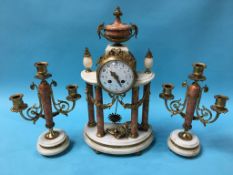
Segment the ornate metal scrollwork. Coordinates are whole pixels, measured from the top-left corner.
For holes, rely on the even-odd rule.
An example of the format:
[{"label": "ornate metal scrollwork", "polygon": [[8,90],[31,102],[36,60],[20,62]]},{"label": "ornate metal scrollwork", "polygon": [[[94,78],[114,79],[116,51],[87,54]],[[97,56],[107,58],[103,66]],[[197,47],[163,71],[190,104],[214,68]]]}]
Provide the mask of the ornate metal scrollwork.
[{"label": "ornate metal scrollwork", "polygon": [[204,125],[205,127],[206,125],[206,124],[211,122],[213,120],[213,116],[211,110],[207,108],[204,106],[201,107],[203,108],[199,108],[199,106],[196,110],[196,112],[197,116],[193,118],[195,119],[193,120],[197,120],[197,119],[201,121]]},{"label": "ornate metal scrollwork", "polygon": [[94,105],[103,109],[107,109],[108,107],[108,109],[112,107],[116,101],[117,99],[115,95],[113,95],[109,94],[109,95],[112,99],[113,100],[109,103],[105,104],[100,103],[86,92],[87,96],[87,101],[89,101],[94,104]]},{"label": "ornate metal scrollwork", "polygon": [[[70,108],[70,103],[66,101],[62,100],[57,100],[57,103],[55,100],[54,95],[52,89],[52,87],[51,90],[51,96],[53,105],[57,112],[58,112],[64,115],[68,115],[68,113],[74,109],[76,102],[77,101],[72,101],[72,105]],[[50,84],[51,87],[53,86],[57,86],[57,85],[56,81],[52,80],[52,82]]]},{"label": "ornate metal scrollwork", "polygon": [[[180,114],[183,118],[185,114],[183,112],[186,106],[187,98],[187,93],[186,91],[185,99],[183,103],[182,104],[181,99],[171,101],[168,105],[168,101],[169,100],[165,99],[164,98],[165,104],[166,109],[170,112],[172,116],[175,115]],[[182,83],[182,87],[184,87],[188,88],[188,86],[187,81],[186,81]]]},{"label": "ornate metal scrollwork", "polygon": [[150,94],[150,89],[148,88],[141,99],[135,103],[134,104],[126,103],[123,102],[123,97],[125,96],[117,96],[117,99],[122,106],[126,109],[136,109],[140,106],[142,105],[145,100]]}]

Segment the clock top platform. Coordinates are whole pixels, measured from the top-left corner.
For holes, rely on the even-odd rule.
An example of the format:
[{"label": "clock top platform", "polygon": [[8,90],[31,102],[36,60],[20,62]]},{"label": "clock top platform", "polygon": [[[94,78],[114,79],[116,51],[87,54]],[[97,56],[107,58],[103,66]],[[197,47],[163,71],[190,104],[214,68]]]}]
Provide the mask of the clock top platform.
[{"label": "clock top platform", "polygon": [[[134,85],[134,87],[139,87],[137,86],[145,85],[152,81],[154,79],[155,75],[153,72],[136,72],[137,75],[136,78]],[[92,85],[96,85],[98,84],[97,79],[97,75],[96,71],[89,71],[83,70],[81,73],[81,78],[87,83]],[[129,50],[126,46],[122,45],[120,46],[108,45],[105,50],[105,53],[107,53],[111,51],[113,49],[119,49],[125,52],[129,52]]]}]

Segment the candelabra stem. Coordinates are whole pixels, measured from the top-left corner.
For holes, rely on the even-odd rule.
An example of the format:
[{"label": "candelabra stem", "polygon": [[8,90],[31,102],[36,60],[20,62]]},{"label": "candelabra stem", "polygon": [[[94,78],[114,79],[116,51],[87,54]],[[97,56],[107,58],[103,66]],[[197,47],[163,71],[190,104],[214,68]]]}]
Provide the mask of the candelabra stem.
[{"label": "candelabra stem", "polygon": [[38,91],[41,98],[41,102],[44,112],[46,122],[46,126],[48,129],[52,129],[54,126],[55,125],[53,121],[52,107],[51,100],[51,92],[52,94],[51,88],[47,81],[46,80],[42,80],[38,88]]},{"label": "candelabra stem", "polygon": [[194,115],[194,114],[197,104],[199,98],[201,93],[201,87],[197,84],[199,83],[194,82],[193,84],[189,86],[187,94],[187,102],[186,111],[184,119],[185,119],[183,126],[185,131],[187,131],[191,129],[192,127],[192,123]]},{"label": "candelabra stem", "polygon": [[95,118],[94,107],[94,103],[87,97],[91,96],[93,99],[93,85],[86,83],[87,98],[88,108],[88,126],[91,127],[97,126],[96,125],[95,119],[94,116]]}]

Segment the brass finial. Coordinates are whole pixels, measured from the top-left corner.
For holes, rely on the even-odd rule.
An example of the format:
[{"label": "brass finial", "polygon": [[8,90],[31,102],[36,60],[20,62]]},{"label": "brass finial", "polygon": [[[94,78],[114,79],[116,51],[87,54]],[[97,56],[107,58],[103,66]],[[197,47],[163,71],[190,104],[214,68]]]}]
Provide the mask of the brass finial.
[{"label": "brass finial", "polygon": [[146,58],[153,58],[152,52],[151,52],[149,48],[148,51],[146,55]]},{"label": "brass finial", "polygon": [[121,18],[119,17],[123,15],[123,13],[121,11],[120,7],[119,6],[117,7],[116,8],[114,11],[113,15],[117,17],[115,18]]},{"label": "brass finial", "polygon": [[91,55],[88,48],[85,48],[84,57],[91,57]]}]

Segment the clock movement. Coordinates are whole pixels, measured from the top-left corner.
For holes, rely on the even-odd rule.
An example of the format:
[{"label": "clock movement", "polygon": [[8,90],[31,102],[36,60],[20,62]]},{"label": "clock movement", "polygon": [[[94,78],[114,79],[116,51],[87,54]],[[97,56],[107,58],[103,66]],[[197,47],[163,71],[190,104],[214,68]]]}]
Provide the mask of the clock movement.
[{"label": "clock movement", "polygon": [[[103,55],[98,59],[96,71],[91,70],[92,64],[92,57],[87,47],[84,54],[83,63],[86,69],[81,72],[81,77],[86,83],[86,96],[88,107],[88,122],[84,130],[84,137],[87,144],[98,153],[100,152],[109,154],[122,155],[140,153],[145,149],[150,146],[153,140],[153,136],[152,129],[148,122],[150,87],[150,83],[155,76],[151,69],[153,62],[153,57],[150,49],[145,56],[144,64],[146,69],[142,72],[138,72],[136,69],[136,60],[134,56],[130,51],[126,45],[122,44],[138,34],[138,29],[136,25],[132,24],[125,24],[121,22],[122,13],[119,7],[117,7],[114,12],[115,20],[113,24],[107,25],[102,24],[98,26],[97,32],[100,38],[103,37],[114,44],[108,44]],[[131,117],[130,121],[126,121],[117,111],[119,106],[131,110]],[[109,109],[115,105],[115,113],[108,114],[108,118],[106,118],[106,109]],[[103,92],[106,92],[111,102],[105,103],[103,100]],[[132,96],[131,99],[131,103],[126,103],[125,98],[131,92]],[[143,86],[143,94],[140,100],[139,98],[139,88]],[[139,118],[138,111],[142,105],[142,119]],[[125,122],[119,122],[123,120]]]}]

